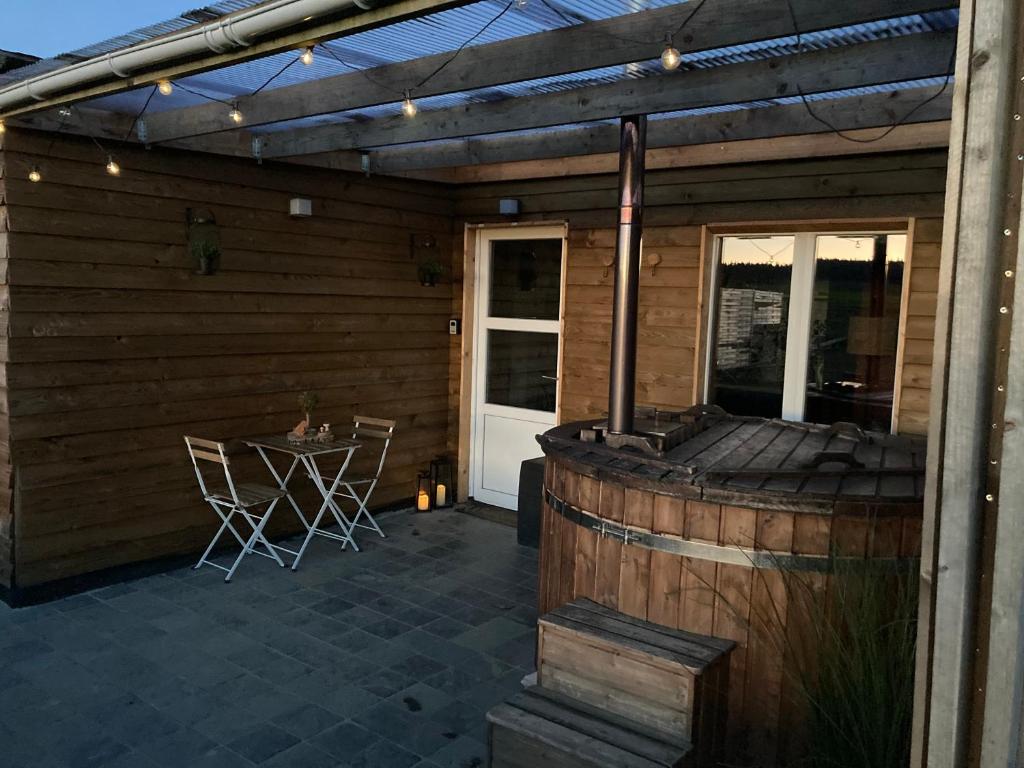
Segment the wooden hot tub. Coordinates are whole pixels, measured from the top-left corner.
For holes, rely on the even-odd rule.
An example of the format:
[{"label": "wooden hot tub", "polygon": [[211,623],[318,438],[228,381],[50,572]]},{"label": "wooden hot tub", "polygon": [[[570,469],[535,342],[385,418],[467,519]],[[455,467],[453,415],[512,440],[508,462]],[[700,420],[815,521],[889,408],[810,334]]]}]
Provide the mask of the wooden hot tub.
[{"label": "wooden hot tub", "polygon": [[785,646],[774,637],[799,631],[799,611],[788,611],[781,567],[824,586],[830,554],[905,562],[919,556],[923,489],[924,441],[877,434],[859,435],[806,424],[722,415],[701,416],[698,432],[659,459],[580,440],[580,431],[595,422],[579,422],[556,427],[538,438],[546,456],[540,566],[539,601],[542,614],[580,595],[629,614],[671,627],[738,641],[730,663],[728,740],[734,759],[768,765],[784,758],[790,724],[794,724],[793,687]]}]

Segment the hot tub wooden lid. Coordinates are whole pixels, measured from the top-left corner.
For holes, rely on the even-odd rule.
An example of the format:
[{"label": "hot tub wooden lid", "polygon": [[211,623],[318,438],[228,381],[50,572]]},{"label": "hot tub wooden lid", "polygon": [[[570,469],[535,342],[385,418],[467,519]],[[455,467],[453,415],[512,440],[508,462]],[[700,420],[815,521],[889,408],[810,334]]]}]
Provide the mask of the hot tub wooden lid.
[{"label": "hot tub wooden lid", "polygon": [[596,422],[578,422],[557,427],[537,438],[546,454],[572,463],[578,471],[604,479],[617,480],[626,486],[717,502],[826,511],[843,502],[872,505],[878,511],[889,505],[921,505],[924,484],[925,446],[924,439],[780,420],[710,414],[700,416],[696,433],[660,458],[579,440],[580,431]]}]

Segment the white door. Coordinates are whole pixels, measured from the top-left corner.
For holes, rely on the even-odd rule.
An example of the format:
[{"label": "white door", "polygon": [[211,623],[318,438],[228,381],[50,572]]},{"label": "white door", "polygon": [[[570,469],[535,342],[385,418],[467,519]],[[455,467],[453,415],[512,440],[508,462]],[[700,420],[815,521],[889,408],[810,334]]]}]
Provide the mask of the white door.
[{"label": "white door", "polygon": [[543,455],[534,436],[556,425],[559,395],[560,334],[565,250],[565,227],[549,226],[478,230],[474,351],[472,496],[478,501],[517,510],[520,462]]}]

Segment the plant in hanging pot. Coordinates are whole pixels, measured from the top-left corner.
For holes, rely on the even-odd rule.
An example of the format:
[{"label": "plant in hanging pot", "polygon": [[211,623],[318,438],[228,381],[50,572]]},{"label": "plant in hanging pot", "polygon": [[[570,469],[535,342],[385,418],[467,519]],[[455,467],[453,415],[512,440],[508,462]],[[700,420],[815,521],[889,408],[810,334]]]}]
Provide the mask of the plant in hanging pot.
[{"label": "plant in hanging pot", "polygon": [[433,287],[444,272],[444,267],[440,262],[435,259],[430,259],[420,263],[418,267],[418,277],[421,284],[425,287]]},{"label": "plant in hanging pot", "polygon": [[204,241],[195,242],[191,247],[192,255],[198,265],[197,274],[207,276],[216,274],[219,267],[221,253],[219,248],[215,243]]}]

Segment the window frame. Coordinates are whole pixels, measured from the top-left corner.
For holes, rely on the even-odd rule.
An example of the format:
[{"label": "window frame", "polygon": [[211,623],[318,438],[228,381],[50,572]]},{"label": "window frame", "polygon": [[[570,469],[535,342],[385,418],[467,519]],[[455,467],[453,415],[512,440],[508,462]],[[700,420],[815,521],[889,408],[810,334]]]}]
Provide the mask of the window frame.
[{"label": "window frame", "polygon": [[786,350],[781,419],[802,422],[805,413],[810,345],[811,317],[816,266],[817,237],[831,235],[858,236],[903,235],[907,238],[902,281],[890,432],[895,434],[898,426],[899,392],[901,384],[907,303],[907,291],[910,281],[913,226],[909,220],[851,222],[846,225],[787,225],[783,223],[743,227],[729,226],[704,228],[702,266],[707,276],[701,275],[701,291],[699,311],[699,337],[695,352],[697,373],[695,380],[695,402],[708,403],[717,330],[717,306],[721,285],[720,266],[724,239],[728,237],[766,237],[777,236],[794,238],[789,314],[786,335]]}]

